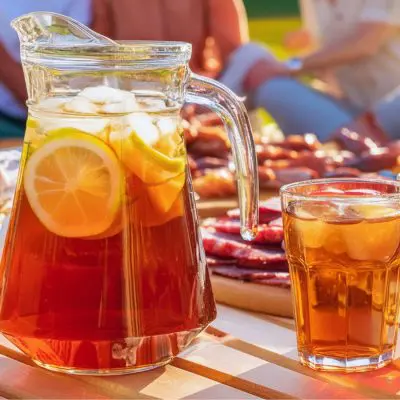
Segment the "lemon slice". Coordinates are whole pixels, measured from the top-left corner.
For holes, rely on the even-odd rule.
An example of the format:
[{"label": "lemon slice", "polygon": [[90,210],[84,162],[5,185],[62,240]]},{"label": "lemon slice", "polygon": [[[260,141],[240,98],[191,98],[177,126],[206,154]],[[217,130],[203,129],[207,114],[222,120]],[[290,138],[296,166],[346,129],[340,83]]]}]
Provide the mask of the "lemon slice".
[{"label": "lemon slice", "polygon": [[120,207],[124,177],[120,163],[114,152],[101,140],[91,135],[77,131],[71,132],[62,131],[60,134],[51,136],[30,156],[25,167],[24,176],[24,187],[26,195],[33,211],[44,226],[50,231],[60,236],[69,237],[84,237],[98,235],[106,231],[112,225]]},{"label": "lemon slice", "polygon": [[148,186],[147,190],[150,201],[154,208],[161,213],[168,212],[171,208],[177,198],[180,194],[186,180],[185,172],[173,178],[164,183],[158,185],[152,186]]},{"label": "lemon slice", "polygon": [[120,132],[111,132],[109,136],[110,143],[116,153],[126,167],[146,184],[159,184],[167,181],[183,173],[185,169],[185,160],[183,156],[171,158],[166,155],[153,148],[147,144],[133,131],[128,135],[121,135]]}]

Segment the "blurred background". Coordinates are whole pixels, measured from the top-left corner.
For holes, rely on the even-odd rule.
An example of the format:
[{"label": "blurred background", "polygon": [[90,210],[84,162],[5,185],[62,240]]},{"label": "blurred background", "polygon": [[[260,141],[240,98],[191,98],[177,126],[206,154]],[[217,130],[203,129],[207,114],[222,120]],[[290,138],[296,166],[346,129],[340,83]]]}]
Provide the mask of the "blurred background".
[{"label": "blurred background", "polygon": [[244,1],[249,19],[249,24],[251,39],[262,42],[269,46],[274,52],[278,58],[286,58],[291,55],[288,49],[283,45],[286,35],[291,32],[295,31],[301,27],[299,4],[297,0],[281,0],[277,1],[265,0],[246,0]]}]

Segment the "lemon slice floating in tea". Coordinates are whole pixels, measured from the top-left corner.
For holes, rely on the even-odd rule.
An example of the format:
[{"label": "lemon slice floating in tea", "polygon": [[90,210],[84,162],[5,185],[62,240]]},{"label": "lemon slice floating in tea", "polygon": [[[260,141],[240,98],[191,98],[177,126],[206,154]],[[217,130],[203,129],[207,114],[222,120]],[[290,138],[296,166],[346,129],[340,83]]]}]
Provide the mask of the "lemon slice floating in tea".
[{"label": "lemon slice floating in tea", "polygon": [[110,228],[119,210],[122,195],[123,173],[119,160],[113,151],[101,140],[92,135],[72,130],[68,132],[62,129],[59,135],[55,134],[50,137],[31,155],[26,164],[24,178],[24,189],[32,209],[38,218],[48,230],[60,236],[69,237],[86,237],[100,234]]},{"label": "lemon slice floating in tea", "polygon": [[109,134],[109,140],[111,145],[125,166],[143,182],[151,185],[163,183],[183,173],[185,168],[185,160],[183,156],[171,157],[151,147],[159,141],[159,132],[156,126],[151,123],[151,119],[146,114],[127,116],[128,126],[122,127],[117,127]]}]

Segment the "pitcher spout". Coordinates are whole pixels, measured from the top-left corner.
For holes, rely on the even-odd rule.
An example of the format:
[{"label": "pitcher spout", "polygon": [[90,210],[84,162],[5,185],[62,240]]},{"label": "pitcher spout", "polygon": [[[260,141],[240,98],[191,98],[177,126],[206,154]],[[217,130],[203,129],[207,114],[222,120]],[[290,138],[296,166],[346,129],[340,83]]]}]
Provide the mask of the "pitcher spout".
[{"label": "pitcher spout", "polygon": [[60,14],[48,12],[33,12],[21,16],[13,20],[11,23],[12,28],[17,32],[21,44],[34,45],[64,45],[78,42],[84,44],[116,44],[114,41],[94,31],[77,21],[69,17]]}]

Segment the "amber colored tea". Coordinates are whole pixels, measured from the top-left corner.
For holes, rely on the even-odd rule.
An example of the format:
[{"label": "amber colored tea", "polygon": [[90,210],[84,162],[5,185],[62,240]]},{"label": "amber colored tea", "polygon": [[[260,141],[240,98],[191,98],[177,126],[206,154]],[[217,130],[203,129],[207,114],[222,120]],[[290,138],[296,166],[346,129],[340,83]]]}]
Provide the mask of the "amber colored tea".
[{"label": "amber colored tea", "polygon": [[[190,180],[186,176],[186,158],[177,112],[146,111],[146,106],[153,102],[144,100],[139,113],[113,115],[103,108],[96,117],[43,114],[42,108],[29,117],[18,186],[0,270],[1,276],[0,332],[37,363],[51,369],[78,372],[125,372],[164,364],[184,348],[215,316],[215,306],[199,237]],[[85,91],[74,99],[49,99],[42,107],[53,111],[69,109],[77,113],[80,109],[108,106],[105,102],[96,102],[90,88],[85,99]],[[128,96],[122,91],[115,91],[111,96]]]},{"label": "amber colored tea", "polygon": [[[385,365],[392,359],[397,337],[397,320],[400,289],[399,284],[400,262],[400,214],[398,202],[383,202],[369,199],[354,201],[356,195],[344,193],[339,201],[315,198],[289,200],[284,212],[285,244],[292,278],[299,354],[303,363],[316,369],[334,369],[347,371],[372,369]],[[346,204],[346,197],[353,199]]]}]

